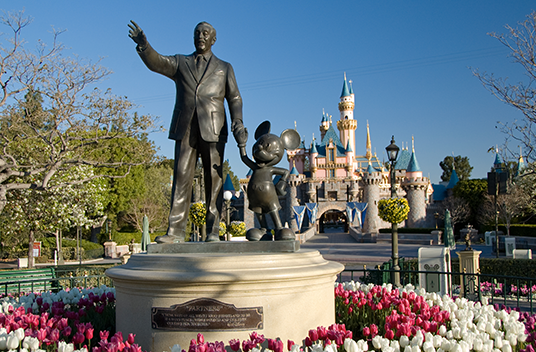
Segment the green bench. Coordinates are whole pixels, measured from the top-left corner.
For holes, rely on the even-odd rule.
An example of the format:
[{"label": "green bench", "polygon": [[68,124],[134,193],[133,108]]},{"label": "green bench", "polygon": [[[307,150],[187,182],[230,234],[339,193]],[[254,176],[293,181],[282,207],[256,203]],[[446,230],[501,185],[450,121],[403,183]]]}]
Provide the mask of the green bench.
[{"label": "green bench", "polygon": [[4,270],[0,271],[0,294],[18,293],[25,292],[36,292],[52,290],[59,290],[59,284],[57,280],[54,267],[46,267],[42,268],[29,269],[15,270]]}]

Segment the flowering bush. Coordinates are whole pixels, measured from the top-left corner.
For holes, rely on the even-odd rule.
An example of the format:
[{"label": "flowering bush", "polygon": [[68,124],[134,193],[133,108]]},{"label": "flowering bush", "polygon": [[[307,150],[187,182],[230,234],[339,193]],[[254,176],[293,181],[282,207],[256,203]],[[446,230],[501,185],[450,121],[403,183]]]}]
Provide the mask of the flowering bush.
[{"label": "flowering bush", "polygon": [[246,234],[246,227],[244,222],[242,221],[232,221],[229,227],[229,231],[233,237],[240,236],[245,236]]},{"label": "flowering bush", "polygon": [[199,202],[191,204],[189,212],[189,218],[192,223],[199,227],[205,224],[206,220],[206,206],[204,202]]},{"label": "flowering bush", "polygon": [[219,229],[219,236],[224,236],[226,233],[226,226],[224,222],[220,222]]},{"label": "flowering bush", "polygon": [[378,205],[378,210],[380,218],[385,221],[393,224],[397,224],[407,219],[409,212],[410,208],[408,203],[405,198],[391,198],[379,200]]}]

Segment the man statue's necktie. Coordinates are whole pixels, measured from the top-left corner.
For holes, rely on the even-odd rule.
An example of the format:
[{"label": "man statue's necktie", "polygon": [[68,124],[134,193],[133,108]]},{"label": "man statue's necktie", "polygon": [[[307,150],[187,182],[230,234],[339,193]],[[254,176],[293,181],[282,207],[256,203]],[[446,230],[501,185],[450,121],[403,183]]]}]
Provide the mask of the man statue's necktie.
[{"label": "man statue's necktie", "polygon": [[198,55],[196,59],[197,75],[198,79],[201,79],[204,73],[205,69],[205,62],[203,55]]}]

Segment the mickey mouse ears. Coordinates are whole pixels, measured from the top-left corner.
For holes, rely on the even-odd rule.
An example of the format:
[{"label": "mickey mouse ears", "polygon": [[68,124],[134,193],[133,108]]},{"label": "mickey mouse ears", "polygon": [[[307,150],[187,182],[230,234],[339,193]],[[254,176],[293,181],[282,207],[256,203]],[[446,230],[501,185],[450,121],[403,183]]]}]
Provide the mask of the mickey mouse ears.
[{"label": "mickey mouse ears", "polygon": [[300,136],[295,129],[287,129],[283,131],[281,135],[281,139],[286,150],[293,150],[297,148],[299,146],[300,142]]}]

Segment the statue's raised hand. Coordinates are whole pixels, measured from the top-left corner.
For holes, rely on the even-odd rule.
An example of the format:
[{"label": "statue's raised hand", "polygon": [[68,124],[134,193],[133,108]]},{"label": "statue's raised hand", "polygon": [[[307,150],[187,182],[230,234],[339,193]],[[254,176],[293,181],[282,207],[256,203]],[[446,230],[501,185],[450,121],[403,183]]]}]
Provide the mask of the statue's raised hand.
[{"label": "statue's raised hand", "polygon": [[147,46],[148,42],[146,37],[143,31],[135,22],[131,20],[131,23],[127,25],[130,27],[129,33],[129,37],[136,43],[137,43],[140,48],[144,48]]}]

